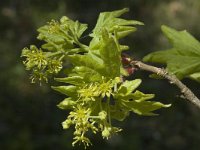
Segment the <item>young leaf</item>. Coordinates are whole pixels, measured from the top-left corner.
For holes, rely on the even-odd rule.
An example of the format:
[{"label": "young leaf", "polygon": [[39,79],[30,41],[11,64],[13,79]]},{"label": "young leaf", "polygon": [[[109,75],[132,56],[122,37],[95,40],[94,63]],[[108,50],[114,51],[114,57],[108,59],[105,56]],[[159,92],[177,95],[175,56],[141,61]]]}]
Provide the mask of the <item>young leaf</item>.
[{"label": "young leaf", "polygon": [[165,105],[159,102],[150,101],[146,101],[153,98],[154,98],[154,94],[145,94],[139,91],[135,91],[133,94],[132,92],[140,85],[141,81],[140,79],[136,79],[136,80],[129,81],[125,81],[119,88],[117,92],[118,93],[115,93],[114,97],[116,101],[114,106],[112,106],[112,110],[115,110],[115,113],[114,118],[118,120],[122,120],[129,114],[126,112],[132,111],[140,115],[155,115],[152,111],[159,109],[163,107],[168,107],[171,105]]},{"label": "young leaf", "polygon": [[68,85],[70,86],[51,86],[52,90],[53,88],[54,90],[66,95],[71,97],[75,97],[77,93],[76,90],[77,92],[77,87],[72,85]]},{"label": "young leaf", "polygon": [[173,48],[168,50],[162,51],[154,52],[148,55],[143,58],[144,61],[162,63],[167,64],[167,69],[172,73],[176,75],[177,75],[177,77],[181,79],[190,75],[200,72],[200,42],[198,41],[186,31],[177,31],[173,29],[166,26],[162,26],[162,30],[165,35],[173,46]]},{"label": "young leaf", "polygon": [[83,77],[83,80],[85,83],[98,82],[102,80],[102,74],[101,74],[97,71],[94,69],[84,66],[78,66],[73,69],[71,74],[68,75],[71,76],[75,76],[73,75],[78,76],[76,75]]},{"label": "young leaf", "polygon": [[[89,78],[87,77],[93,78],[93,77],[101,80],[102,79],[98,77],[106,76],[107,74],[106,70],[105,69],[105,65],[103,60],[102,59],[91,52],[88,53],[84,55],[73,55],[69,56],[70,59],[72,63],[76,66],[73,71],[77,72],[80,76],[82,74],[84,77]],[[87,76],[84,75],[88,74],[87,75]]]},{"label": "young leaf", "polygon": [[111,113],[110,111],[112,119],[115,119],[119,121],[123,121],[129,114],[129,110],[124,108],[122,105],[121,107],[116,104],[116,106],[111,106]]},{"label": "young leaf", "polygon": [[131,93],[130,99],[137,102],[141,102],[144,101],[154,98],[155,95],[153,94],[145,94],[137,90],[132,94]]},{"label": "young leaf", "polygon": [[[100,41],[103,29],[106,29],[111,35],[115,34],[117,39],[123,38],[131,33],[136,31],[136,28],[132,26],[137,25],[143,25],[143,23],[138,21],[132,20],[127,20],[119,18],[121,15],[129,11],[128,7],[123,9],[119,10],[110,12],[106,12],[100,13],[97,23],[94,29],[93,30],[92,34],[89,35],[94,38],[92,40],[90,43],[89,47],[93,50],[98,49],[99,45],[100,45],[99,42]],[[129,48],[126,46],[122,46],[122,51],[124,48],[127,49]]]},{"label": "young leaf", "polygon": [[[82,34],[87,28],[87,24],[82,24],[77,21],[74,22],[74,21],[65,16],[63,16],[60,20],[60,22],[53,20],[46,25],[39,28],[38,31],[39,32],[38,39],[48,42],[41,47],[48,49],[49,50],[55,50],[59,51],[60,50],[69,51],[74,48],[74,44],[76,44],[83,48],[86,45],[81,44],[79,41],[79,39]],[[86,51],[86,49],[82,49],[80,50]]]},{"label": "young leaf", "polygon": [[103,39],[99,52],[100,52],[100,56],[103,60],[105,68],[105,72],[106,72],[108,77],[112,79],[112,78],[119,77],[120,75],[121,57],[119,46],[117,42],[118,41],[113,38],[115,37],[110,36],[107,30],[103,30],[102,33],[102,41]]},{"label": "young leaf", "polygon": [[159,102],[151,101],[143,101],[139,102],[133,101],[123,101],[123,105],[128,108],[135,113],[141,115],[151,116],[152,115],[157,115],[151,111],[153,111],[159,109],[163,107],[166,108],[171,106],[170,104],[166,105]]},{"label": "young leaf", "polygon": [[97,70],[100,72],[104,69],[104,67],[103,60],[95,55],[91,52],[88,53],[84,55],[73,55],[69,56],[70,60],[74,65],[79,66],[85,66],[92,69]]},{"label": "young leaf", "polygon": [[121,38],[128,35],[129,34],[137,30],[136,29],[133,25],[142,25],[144,24],[138,21],[132,20],[127,20],[119,18],[121,15],[129,11],[129,9],[127,8],[126,8],[119,10],[110,12],[106,12],[100,13],[97,23],[94,29],[93,28],[93,32],[90,36],[94,37],[97,36],[97,37],[101,35],[102,29],[102,28],[106,28],[110,33],[114,33],[115,31],[117,33],[119,38]]},{"label": "young leaf", "polygon": [[83,77],[79,76],[71,76],[73,77],[59,78],[54,78],[55,80],[56,81],[70,84],[77,85],[83,84]]},{"label": "young leaf", "polygon": [[198,82],[200,82],[200,72],[196,72],[198,73],[191,74],[189,77],[197,81]]},{"label": "young leaf", "polygon": [[120,87],[119,86],[118,93],[121,95],[126,96],[132,93],[141,83],[141,79],[134,79],[136,80],[128,81],[128,80],[124,82],[123,83]]},{"label": "young leaf", "polygon": [[72,108],[76,103],[74,100],[73,101],[71,97],[68,98],[66,98],[57,105],[60,109],[72,109]]}]

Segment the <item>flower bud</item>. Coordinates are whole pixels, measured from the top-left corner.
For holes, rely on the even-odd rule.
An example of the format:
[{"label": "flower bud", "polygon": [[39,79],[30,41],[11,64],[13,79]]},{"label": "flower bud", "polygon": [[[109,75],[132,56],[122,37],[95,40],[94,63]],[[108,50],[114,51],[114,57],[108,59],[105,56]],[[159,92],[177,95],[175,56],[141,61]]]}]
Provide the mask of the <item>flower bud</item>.
[{"label": "flower bud", "polygon": [[105,120],[107,116],[107,112],[103,111],[101,111],[100,113],[99,111],[99,116],[101,120]]},{"label": "flower bud", "polygon": [[68,119],[63,122],[62,123],[63,129],[68,129],[72,123],[71,119]]},{"label": "flower bud", "polygon": [[108,129],[106,126],[102,132],[102,134],[103,138],[107,138],[108,140],[108,137],[112,134],[110,133],[111,129],[110,126]]}]

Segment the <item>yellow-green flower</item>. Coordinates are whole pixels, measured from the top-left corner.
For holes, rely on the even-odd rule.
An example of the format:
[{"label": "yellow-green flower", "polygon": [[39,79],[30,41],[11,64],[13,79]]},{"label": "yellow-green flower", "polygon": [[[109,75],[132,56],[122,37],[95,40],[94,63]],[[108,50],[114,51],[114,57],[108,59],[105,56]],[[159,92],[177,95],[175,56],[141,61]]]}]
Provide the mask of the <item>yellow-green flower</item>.
[{"label": "yellow-green flower", "polygon": [[80,90],[78,90],[78,92],[80,100],[83,100],[83,102],[91,101],[89,100],[95,101],[95,97],[99,96],[99,90],[98,90],[99,88],[97,83],[91,83],[93,84],[89,84],[85,86],[80,88]]},{"label": "yellow-green flower", "polygon": [[22,57],[26,57],[26,60],[23,62],[26,67],[27,70],[29,70],[33,68],[34,67],[38,67],[36,68],[41,69],[45,68],[48,63],[48,59],[47,58],[42,50],[37,48],[37,47],[32,45],[31,47],[30,45],[30,49],[26,48],[23,49],[22,53]]},{"label": "yellow-green flower", "polygon": [[91,111],[90,108],[86,109],[80,106],[77,106],[74,111],[71,111],[68,117],[62,124],[64,129],[66,129],[70,127],[71,125],[75,125],[74,140],[76,140],[72,143],[73,147],[76,143],[81,142],[85,145],[85,147],[90,145],[91,144],[90,140],[86,137],[85,138],[85,133],[90,130],[94,133],[95,133],[99,130],[94,126],[95,122],[95,121],[90,118]]}]

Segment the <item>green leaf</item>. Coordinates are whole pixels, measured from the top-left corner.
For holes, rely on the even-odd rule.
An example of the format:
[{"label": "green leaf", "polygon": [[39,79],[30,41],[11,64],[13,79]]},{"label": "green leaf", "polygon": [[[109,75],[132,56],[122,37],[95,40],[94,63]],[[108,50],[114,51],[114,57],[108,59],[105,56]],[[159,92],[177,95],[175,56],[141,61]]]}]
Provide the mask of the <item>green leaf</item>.
[{"label": "green leaf", "polygon": [[154,98],[155,95],[153,94],[145,94],[137,90],[135,92],[131,94],[130,99],[137,102],[140,102],[148,100]]},{"label": "green leaf", "polygon": [[72,76],[74,71],[78,76],[80,76],[84,78],[84,81],[100,81],[102,80],[102,76],[109,76],[107,71],[103,60],[92,52],[90,52],[84,55],[73,55],[69,56],[70,59],[72,63],[76,66],[73,70],[72,74]]},{"label": "green leaf", "polygon": [[119,95],[126,96],[132,93],[141,83],[141,79],[137,79],[130,81],[126,80],[126,81],[122,83],[118,90]]},{"label": "green leaf", "polygon": [[127,100],[130,101],[128,100],[133,101],[140,102],[148,100],[154,98],[155,95],[153,94],[145,94],[137,90],[133,93],[131,93],[127,95],[124,95],[120,93],[117,95],[116,94],[117,99],[122,99]]},{"label": "green leaf", "polygon": [[107,30],[103,30],[102,38],[103,42],[102,43],[99,51],[100,53],[100,57],[103,59],[105,67],[105,72],[106,72],[108,77],[112,79],[112,78],[119,77],[120,75],[121,57],[119,46],[117,42],[118,41],[113,38],[115,37],[110,36]]},{"label": "green leaf", "polygon": [[[127,20],[119,18],[121,15],[129,11],[128,7],[120,10],[110,12],[106,12],[100,13],[97,23],[94,29],[93,30],[92,34],[90,34],[91,38],[92,36],[93,38],[90,43],[89,47],[93,50],[99,49],[98,48],[100,45],[99,41],[100,41],[102,34],[102,32],[105,28],[109,33],[110,34],[115,34],[117,39],[123,38],[131,33],[136,31],[136,28],[132,26],[137,25],[143,25],[143,23],[138,21],[132,20]],[[123,46],[121,50],[127,49],[128,48],[127,46],[125,47]]]},{"label": "green leaf", "polygon": [[143,101],[139,102],[135,101],[124,101],[123,103],[125,107],[129,108],[132,111],[137,114],[142,115],[150,116],[153,115],[157,115],[151,111],[153,111],[159,109],[163,107],[166,108],[171,106],[170,104],[166,105],[159,102],[151,101]]},{"label": "green leaf", "polygon": [[115,101],[115,105],[111,105],[110,108],[111,117],[114,119],[115,119],[119,121],[123,121],[129,114],[129,109],[128,109],[122,105],[121,100],[116,99]]},{"label": "green leaf", "polygon": [[101,74],[95,70],[85,66],[78,66],[73,69],[71,74],[68,75],[71,76],[75,76],[73,75],[78,76],[76,75],[83,77],[83,81],[87,83],[96,82],[98,82],[102,80],[102,74]]},{"label": "green leaf", "polygon": [[129,11],[129,9],[127,8],[126,8],[119,10],[110,12],[106,12],[100,13],[97,23],[94,29],[93,28],[93,33],[90,35],[93,37],[101,35],[102,29],[102,28],[106,28],[110,33],[112,33],[116,32],[119,38],[121,38],[128,35],[129,34],[135,31],[137,29],[132,25],[142,25],[144,24],[138,21],[132,20],[127,20],[119,18],[117,17],[119,17],[123,14]]},{"label": "green leaf", "polygon": [[52,90],[53,88],[54,90],[59,92],[68,96],[73,97],[77,96],[77,92],[75,91],[77,91],[77,87],[75,86],[70,85],[68,86],[51,86]]},{"label": "green leaf", "polygon": [[74,65],[79,66],[85,66],[92,69],[97,71],[101,73],[105,72],[104,71],[104,67],[103,60],[95,55],[91,52],[88,53],[84,55],[73,55],[69,56],[70,60]]},{"label": "green leaf", "polygon": [[162,30],[165,35],[173,46],[173,48],[168,50],[162,51],[154,52],[148,55],[143,58],[144,61],[160,63],[167,64],[167,69],[172,73],[176,75],[180,79],[181,79],[190,75],[200,72],[200,42],[197,40],[191,35],[186,31],[177,31],[173,29],[166,26],[162,26]]},{"label": "green leaf", "polygon": [[54,77],[55,81],[67,83],[75,85],[78,85],[83,84],[83,77],[79,76],[71,76],[73,77],[59,78],[55,78]]},{"label": "green leaf", "polygon": [[116,109],[112,108],[112,105],[111,108],[111,113],[110,111],[112,119],[115,119],[119,121],[123,121],[129,114],[129,111],[128,110]]},{"label": "green leaf", "polygon": [[[73,47],[74,49],[74,43],[78,45],[82,48],[86,46],[82,44],[79,42],[79,39],[83,33],[87,28],[87,24],[82,24],[77,21],[74,22],[74,21],[70,19],[65,16],[63,16],[60,20],[59,22],[54,20],[53,20],[46,25],[39,28],[38,31],[39,32],[38,39],[46,41],[48,43],[45,43],[42,47],[48,50],[55,50],[60,51],[58,50],[70,51]],[[82,49],[80,50],[86,51],[86,49]]]},{"label": "green leaf", "polygon": [[[141,82],[140,78],[132,81],[125,81],[120,87],[117,94],[114,95],[116,102],[115,106],[111,106],[113,107],[112,109],[116,111],[119,110],[122,110],[122,112],[132,111],[140,115],[155,115],[152,111],[159,109],[163,107],[168,107],[171,105],[166,105],[159,102],[150,101],[146,101],[153,98],[154,98],[154,94],[145,94],[139,91],[134,91],[136,92],[132,93],[139,85]],[[119,113],[114,116],[116,117],[119,115],[119,117],[120,117]],[[116,109],[114,108],[117,108],[117,110]],[[122,115],[123,117],[123,114]]]},{"label": "green leaf", "polygon": [[66,98],[57,105],[60,109],[71,109],[76,103],[74,100],[73,101],[71,97],[67,98]]},{"label": "green leaf", "polygon": [[189,77],[195,80],[200,83],[200,72],[192,74],[189,76]]},{"label": "green leaf", "polygon": [[73,25],[72,23],[70,27],[74,35],[76,35],[79,39],[83,33],[87,28],[87,24],[82,24],[77,21],[75,21]]}]

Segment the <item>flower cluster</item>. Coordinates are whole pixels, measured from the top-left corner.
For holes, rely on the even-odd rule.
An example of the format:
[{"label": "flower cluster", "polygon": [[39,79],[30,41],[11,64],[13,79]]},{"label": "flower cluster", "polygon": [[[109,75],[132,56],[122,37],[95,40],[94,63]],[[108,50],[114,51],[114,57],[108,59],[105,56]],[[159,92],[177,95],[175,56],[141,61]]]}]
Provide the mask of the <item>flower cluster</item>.
[{"label": "flower cluster", "polygon": [[36,46],[32,45],[31,44],[30,49],[26,48],[25,47],[22,51],[22,57],[26,57],[26,60],[24,61],[23,62],[26,67],[27,70],[31,70],[33,68],[44,69],[47,64],[48,64],[48,60],[45,54],[42,50],[37,48]]},{"label": "flower cluster", "polygon": [[76,126],[75,127],[74,136],[74,141],[72,144],[73,146],[78,143],[83,143],[85,147],[85,148],[93,143],[86,137],[86,132],[88,132],[90,130],[95,134],[99,131],[103,132],[102,133],[102,137],[107,139],[109,138],[114,134],[121,131],[121,129],[116,127],[114,127],[107,121],[108,119],[108,115],[106,111],[102,110],[102,111],[97,114],[99,115],[93,116],[91,115],[92,113],[91,109],[89,108],[86,109],[84,106],[79,105],[75,107],[73,111],[70,112],[67,118],[64,122],[62,122],[63,129],[67,129],[72,125]]},{"label": "flower cluster", "polygon": [[94,83],[90,84],[89,85],[87,84],[82,87],[78,90],[79,98],[79,100],[84,102],[91,101],[89,100],[95,101],[95,98],[93,97],[97,97],[99,94],[98,87],[97,83]]},{"label": "flower cluster", "polygon": [[23,61],[23,63],[26,67],[27,70],[31,70],[32,72],[31,79],[32,83],[34,83],[38,80],[41,83],[43,81],[47,82],[48,81],[48,77],[53,74],[57,74],[62,68],[62,57],[55,57],[55,55],[49,55],[49,53],[48,52],[44,52],[42,49],[38,49],[36,46],[32,45],[31,44],[30,49],[26,48],[23,49],[21,57],[25,57],[25,61]]},{"label": "flower cluster", "polygon": [[50,34],[58,32],[60,29],[60,23],[58,21],[52,20],[49,22],[48,23],[48,31]]},{"label": "flower cluster", "polygon": [[71,125],[75,125],[74,140],[75,141],[71,144],[74,145],[77,143],[81,142],[86,146],[90,146],[88,145],[92,143],[90,141],[85,135],[88,130],[90,130],[94,133],[95,133],[99,130],[94,126],[95,122],[96,121],[92,121],[94,120],[90,118],[91,110],[89,109],[90,108],[86,109],[80,106],[78,106],[73,110],[75,111],[71,111],[68,117],[62,124],[64,129],[66,129],[70,127]]},{"label": "flower cluster", "polygon": [[[100,83],[96,82],[89,84],[85,84],[84,86],[80,86],[78,91],[77,89],[78,99],[75,104],[74,102],[73,105],[72,110],[66,120],[62,123],[64,129],[68,129],[71,125],[75,125],[74,139],[73,146],[77,143],[82,142],[85,146],[89,146],[91,144],[90,140],[86,137],[86,132],[90,130],[94,133],[98,131],[102,132],[102,137],[108,139],[113,134],[117,133],[118,132],[122,130],[120,129],[112,126],[111,122],[110,109],[110,100],[115,93],[116,92],[114,87],[120,82],[120,79],[118,78],[106,80],[106,78],[102,77],[102,81]],[[66,102],[59,105],[70,105],[71,107],[71,102],[70,104],[68,99]],[[91,109],[93,105],[98,105],[96,109]]]},{"label": "flower cluster", "polygon": [[101,96],[102,98],[106,97],[110,97],[111,93],[112,95],[113,89],[116,85],[117,84],[120,82],[120,78],[118,78],[118,77],[113,80],[111,79],[107,81],[104,77],[102,77],[102,81],[100,83],[96,82],[89,84],[85,84],[83,87],[82,85],[78,91],[79,97],[79,98],[84,101],[88,101],[91,100],[95,101],[95,97],[97,97]]}]

